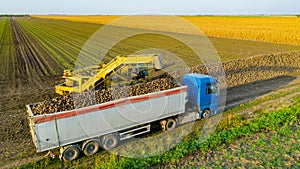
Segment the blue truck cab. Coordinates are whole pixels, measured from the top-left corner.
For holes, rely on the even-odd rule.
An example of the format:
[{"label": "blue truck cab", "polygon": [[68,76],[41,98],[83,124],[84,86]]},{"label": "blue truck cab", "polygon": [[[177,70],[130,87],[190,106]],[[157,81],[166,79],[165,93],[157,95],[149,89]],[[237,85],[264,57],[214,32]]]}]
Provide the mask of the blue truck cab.
[{"label": "blue truck cab", "polygon": [[191,74],[185,74],[183,77],[182,81],[182,85],[187,86],[188,88],[188,102],[195,106],[196,107],[200,117],[202,118],[206,118],[217,113],[218,109],[218,98],[219,90],[217,82],[217,80],[211,76],[195,73]]}]

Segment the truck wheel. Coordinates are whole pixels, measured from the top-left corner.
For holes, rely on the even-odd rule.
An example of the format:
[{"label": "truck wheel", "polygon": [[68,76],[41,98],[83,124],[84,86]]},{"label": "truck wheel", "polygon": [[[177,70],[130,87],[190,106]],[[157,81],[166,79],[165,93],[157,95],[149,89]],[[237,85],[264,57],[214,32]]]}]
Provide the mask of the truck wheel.
[{"label": "truck wheel", "polygon": [[212,112],[208,109],[207,109],[205,110],[204,110],[202,114],[202,118],[206,119],[210,117],[211,113]]},{"label": "truck wheel", "polygon": [[98,153],[99,148],[99,144],[95,141],[91,140],[87,143],[86,144],[83,149],[83,151],[86,156],[90,156],[96,153],[97,151]]},{"label": "truck wheel", "polygon": [[167,120],[166,126],[166,130],[171,130],[175,128],[176,126],[177,125],[175,120],[171,118]]},{"label": "truck wheel", "polygon": [[102,143],[103,149],[108,150],[109,150],[117,146],[118,142],[119,141],[117,136],[115,134],[112,134],[105,136],[103,139]]},{"label": "truck wheel", "polygon": [[78,158],[80,154],[80,151],[78,147],[76,146],[72,145],[70,146],[69,146],[63,149],[62,155],[62,159],[66,162],[69,162],[74,160]]}]

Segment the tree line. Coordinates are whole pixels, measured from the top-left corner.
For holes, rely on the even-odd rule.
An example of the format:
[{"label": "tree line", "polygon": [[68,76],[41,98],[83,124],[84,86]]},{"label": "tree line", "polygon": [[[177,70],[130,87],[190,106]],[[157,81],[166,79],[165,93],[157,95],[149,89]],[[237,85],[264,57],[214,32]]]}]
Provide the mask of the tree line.
[{"label": "tree line", "polygon": [[4,14],[0,15],[0,17],[28,17],[31,15],[25,14],[16,15],[8,14]]}]

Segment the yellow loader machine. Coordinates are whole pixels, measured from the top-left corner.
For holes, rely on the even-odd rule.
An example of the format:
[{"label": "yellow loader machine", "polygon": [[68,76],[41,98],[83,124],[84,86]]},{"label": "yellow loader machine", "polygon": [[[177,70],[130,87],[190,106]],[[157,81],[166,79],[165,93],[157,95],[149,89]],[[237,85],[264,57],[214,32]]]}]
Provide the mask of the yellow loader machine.
[{"label": "yellow loader machine", "polygon": [[87,90],[112,87],[117,86],[121,86],[133,84],[141,82],[146,79],[151,72],[160,70],[166,67],[173,65],[174,63],[164,66],[162,60],[162,56],[158,55],[146,54],[148,55],[140,55],[118,56],[106,64],[102,64],[93,66],[78,70],[64,70],[63,78],[66,79],[64,83],[56,86],[55,89],[58,94],[62,95],[66,95],[72,93],[80,93]]}]

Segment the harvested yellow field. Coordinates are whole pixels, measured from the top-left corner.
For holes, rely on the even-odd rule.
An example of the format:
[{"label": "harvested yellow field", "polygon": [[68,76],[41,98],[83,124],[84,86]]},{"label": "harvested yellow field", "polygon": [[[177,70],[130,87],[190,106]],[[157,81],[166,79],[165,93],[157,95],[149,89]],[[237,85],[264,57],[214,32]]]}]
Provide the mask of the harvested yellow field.
[{"label": "harvested yellow field", "polygon": [[233,38],[238,39],[258,41],[275,43],[282,44],[300,45],[300,18],[294,17],[185,17],[183,18],[192,23],[201,29],[207,36],[220,37]]},{"label": "harvested yellow field", "polygon": [[[212,17],[190,16],[181,17],[193,24],[202,31],[205,35],[213,37],[221,37],[237,39],[248,40],[281,44],[300,45],[300,18],[294,17]],[[154,16],[142,16],[146,21],[141,23],[141,19],[137,16],[130,18],[126,18],[122,21],[120,26],[157,30],[185,33],[195,33],[193,29],[184,29],[185,24],[179,24],[180,20],[171,25],[167,21],[165,17]],[[107,24],[123,16],[33,16],[34,18],[38,18],[60,20],[65,20],[75,22],[84,22],[100,24]],[[167,25],[165,24],[147,24],[149,20],[156,21],[163,20],[159,23],[168,23]],[[166,17],[170,20],[176,19],[171,17]]]}]

